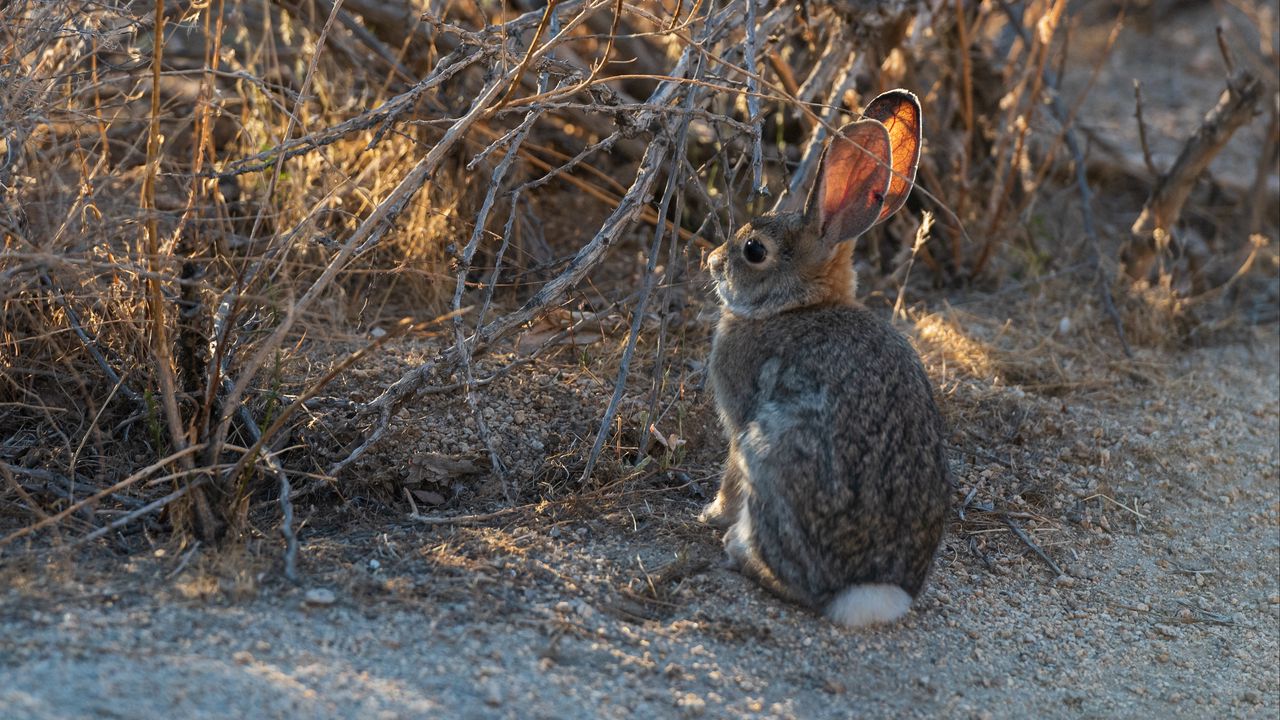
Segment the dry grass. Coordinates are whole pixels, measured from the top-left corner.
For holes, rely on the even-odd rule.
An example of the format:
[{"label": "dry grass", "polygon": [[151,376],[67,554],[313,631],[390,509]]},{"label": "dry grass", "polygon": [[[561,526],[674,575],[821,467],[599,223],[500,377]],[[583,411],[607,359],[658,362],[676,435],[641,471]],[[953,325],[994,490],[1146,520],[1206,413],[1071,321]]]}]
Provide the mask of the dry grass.
[{"label": "dry grass", "polygon": [[[825,135],[882,88],[913,87],[924,102],[928,146],[908,212],[866,241],[858,256],[874,295],[928,300],[934,288],[970,285],[1019,295],[1045,278],[1059,278],[1051,306],[1004,325],[953,308],[913,313],[921,348],[947,394],[956,369],[978,398],[983,386],[1016,385],[1041,396],[1106,389],[1114,376],[1092,370],[1120,356],[1088,277],[1112,275],[1119,237],[1104,230],[1101,256],[1085,234],[1048,227],[1080,217],[1070,148],[1081,96],[1052,105],[1066,63],[1105,61],[1071,55],[1072,16],[1067,0],[1041,0],[1014,12],[997,3],[858,3],[742,6],[566,0],[547,11],[533,4],[350,2],[209,3],[183,15],[176,6],[63,0],[5,4],[0,20],[0,546],[51,536],[75,543],[106,537],[132,550],[140,532],[167,531],[209,542],[266,535],[278,503],[292,558],[291,503],[349,477],[387,438],[392,418],[421,403],[461,402],[476,424],[481,459],[509,501],[599,492],[647,456],[673,474],[709,465],[707,417],[697,395],[707,331],[698,323],[700,255],[752,212],[795,203],[811,180]],[[593,427],[554,452],[555,480],[513,475],[483,409],[503,377],[540,364],[591,380]],[[1185,341],[1242,321],[1233,302],[1258,275],[1275,274],[1275,253],[1258,242],[1249,275],[1215,283],[1201,302],[1176,287],[1115,288],[1128,339],[1145,347]],[[367,364],[405,335],[425,347],[419,359],[371,390]],[[937,218],[904,289],[912,224],[924,209]],[[1083,342],[1063,340],[1062,325],[1092,334]],[[1107,198],[1138,209],[1142,196]]]}]

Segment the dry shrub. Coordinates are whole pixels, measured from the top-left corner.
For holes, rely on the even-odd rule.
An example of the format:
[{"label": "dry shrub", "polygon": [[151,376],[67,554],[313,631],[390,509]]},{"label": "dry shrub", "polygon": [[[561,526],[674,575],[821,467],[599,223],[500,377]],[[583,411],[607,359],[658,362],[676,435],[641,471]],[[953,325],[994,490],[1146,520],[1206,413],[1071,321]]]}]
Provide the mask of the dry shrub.
[{"label": "dry shrub", "polygon": [[[929,209],[939,222],[916,253],[918,285],[999,284],[1047,273],[1110,267],[1077,233],[1069,253],[1048,246],[1036,213],[1074,195],[1070,138],[1076,106],[1058,100],[1057,78],[1069,50],[1066,0],[1024,3],[868,2],[624,4],[605,0],[566,0],[555,5],[347,1],[338,13],[325,1],[216,2],[191,8],[60,0],[0,6],[0,319],[0,523],[7,542],[67,523],[80,541],[131,532],[167,508],[164,525],[194,530],[210,540],[247,531],[250,509],[279,500],[289,528],[289,496],[321,489],[385,437],[390,419],[416,398],[447,396],[470,407],[494,469],[503,465],[475,396],[515,364],[536,363],[608,313],[622,336],[603,363],[618,378],[598,432],[557,459],[565,478],[588,478],[605,447],[626,448],[628,462],[653,450],[647,429],[664,406],[696,383],[689,354],[701,354],[706,335],[680,328],[700,304],[687,299],[702,248],[716,243],[752,212],[796,204],[814,176],[823,140],[877,92],[897,85],[915,89],[923,100],[928,147],[908,213],[866,239],[858,261],[884,273],[878,289],[899,293],[913,218]],[[398,334],[425,325],[438,334],[425,358],[378,396],[356,403],[322,395],[327,382],[348,380],[364,354],[315,363],[326,343],[374,352]],[[1039,343],[951,358],[1018,383],[1065,387],[1062,374],[1026,357],[1059,351]],[[522,332],[546,337],[527,353],[511,341]],[[546,329],[547,313],[568,315],[566,325]],[[536,492],[535,485],[505,488],[511,499]],[[926,320],[921,333],[951,332]]]}]

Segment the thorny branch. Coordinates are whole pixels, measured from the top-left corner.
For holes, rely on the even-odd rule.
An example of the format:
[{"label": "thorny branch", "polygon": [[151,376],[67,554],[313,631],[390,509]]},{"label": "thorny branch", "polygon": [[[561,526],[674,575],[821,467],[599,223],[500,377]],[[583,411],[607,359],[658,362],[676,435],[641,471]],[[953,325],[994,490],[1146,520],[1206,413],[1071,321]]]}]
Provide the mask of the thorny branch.
[{"label": "thorny branch", "polygon": [[[375,399],[358,411],[357,418],[375,415],[373,427],[364,434],[364,439],[344,458],[330,467],[330,474],[335,474],[347,467],[386,434],[391,416],[436,374],[452,374],[460,357],[467,357],[532,320],[557,303],[593,269],[644,208],[660,169],[666,161],[673,139],[659,132],[648,145],[636,171],[635,180],[593,238],[576,253],[559,275],[548,281],[518,309],[483,325],[466,341],[467,353],[454,352],[452,358],[443,354],[408,372]],[[682,79],[688,77],[694,64],[704,56],[693,44],[685,49],[667,80],[660,83],[645,103],[635,122],[637,127],[646,127],[665,109],[675,107],[681,96]],[[727,9],[709,15],[703,42],[708,45],[741,24],[744,19]],[[687,127],[691,114],[685,112],[683,126]],[[476,228],[484,226],[482,217]]]},{"label": "thorny branch", "polygon": [[[654,286],[657,263],[665,233],[666,223],[659,222],[655,227],[653,242],[649,247],[641,293],[633,311],[632,324],[615,382],[613,393],[598,430],[579,482],[584,484],[588,481],[606,439],[626,387],[631,362],[647,308],[648,300]],[[658,211],[659,218],[665,218],[674,194],[683,184],[686,176],[683,172],[686,142],[690,116],[685,114],[676,138],[665,190]],[[687,91],[686,107],[691,107],[698,103],[700,87],[690,86]],[[695,61],[694,79],[699,79],[705,67],[700,55]],[[709,34],[709,28],[704,28],[704,37]],[[754,0],[748,0],[748,6],[754,6]],[[752,12],[749,23],[755,19]]]}]

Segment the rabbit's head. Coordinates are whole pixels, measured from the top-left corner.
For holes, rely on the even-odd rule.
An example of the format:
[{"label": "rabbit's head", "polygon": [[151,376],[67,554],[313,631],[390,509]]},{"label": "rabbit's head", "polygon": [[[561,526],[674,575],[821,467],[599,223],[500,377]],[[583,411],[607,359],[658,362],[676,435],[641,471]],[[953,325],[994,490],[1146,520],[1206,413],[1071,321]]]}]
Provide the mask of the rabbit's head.
[{"label": "rabbit's head", "polygon": [[852,303],[856,282],[851,259],[853,240],[900,209],[912,189],[920,153],[921,113],[917,98],[906,90],[894,90],[879,96],[866,108],[863,119],[843,126],[824,152],[818,178],[802,213],[772,213],[753,219],[708,256],[708,266],[727,312],[743,317],[764,318],[792,309],[832,302]]}]

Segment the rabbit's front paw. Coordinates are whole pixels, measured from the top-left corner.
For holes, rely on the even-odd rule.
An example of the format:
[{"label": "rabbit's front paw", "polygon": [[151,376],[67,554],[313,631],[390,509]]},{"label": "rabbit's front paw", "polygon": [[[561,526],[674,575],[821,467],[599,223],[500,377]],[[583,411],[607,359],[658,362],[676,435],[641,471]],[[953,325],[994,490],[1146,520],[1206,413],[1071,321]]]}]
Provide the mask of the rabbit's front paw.
[{"label": "rabbit's front paw", "polygon": [[751,537],[752,529],[751,520],[748,514],[743,510],[738,516],[723,538],[723,544],[726,555],[725,566],[732,569],[741,570],[749,564],[752,558]]},{"label": "rabbit's front paw", "polygon": [[730,515],[721,497],[717,497],[715,500],[705,506],[698,516],[698,521],[720,530],[724,530],[730,526],[734,519]]}]

